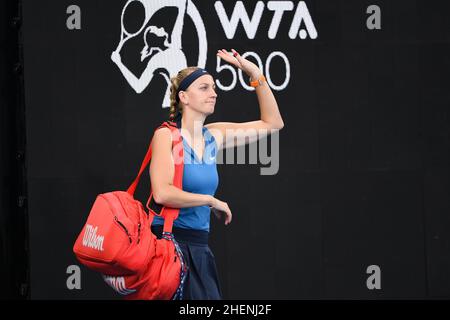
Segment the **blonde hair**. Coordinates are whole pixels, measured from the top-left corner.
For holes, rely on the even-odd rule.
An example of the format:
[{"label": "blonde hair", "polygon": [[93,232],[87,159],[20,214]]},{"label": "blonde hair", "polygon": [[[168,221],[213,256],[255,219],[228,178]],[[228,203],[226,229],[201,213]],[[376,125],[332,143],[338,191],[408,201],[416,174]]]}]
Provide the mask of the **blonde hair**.
[{"label": "blonde hair", "polygon": [[188,75],[197,70],[201,68],[197,67],[187,67],[187,68],[180,70],[176,76],[171,78],[170,98],[170,102],[169,119],[172,120],[174,119],[178,112],[182,113],[182,107],[181,103],[177,102],[176,98],[177,96],[177,91],[182,80],[188,76]]}]

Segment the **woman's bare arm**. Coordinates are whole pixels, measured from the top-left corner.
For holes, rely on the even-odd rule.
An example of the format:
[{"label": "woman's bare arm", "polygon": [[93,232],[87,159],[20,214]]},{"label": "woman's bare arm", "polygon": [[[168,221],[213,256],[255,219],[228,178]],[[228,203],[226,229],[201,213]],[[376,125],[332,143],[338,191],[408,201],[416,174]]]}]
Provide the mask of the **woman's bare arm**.
[{"label": "woman's bare arm", "polygon": [[161,128],[156,130],[152,141],[152,157],[150,165],[150,173],[151,185],[155,202],[156,202],[167,207],[178,208],[190,207],[207,205],[212,207],[215,203],[215,198],[210,195],[192,193],[181,190],[173,185],[173,180],[175,171],[174,162],[172,155],[172,135],[170,129],[166,128]]}]

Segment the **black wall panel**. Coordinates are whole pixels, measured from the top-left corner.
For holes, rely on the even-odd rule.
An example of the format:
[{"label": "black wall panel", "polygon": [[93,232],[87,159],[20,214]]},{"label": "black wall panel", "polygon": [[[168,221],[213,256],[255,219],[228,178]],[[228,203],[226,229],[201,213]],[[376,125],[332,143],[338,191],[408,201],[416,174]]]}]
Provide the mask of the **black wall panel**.
[{"label": "black wall panel", "polygon": [[[289,82],[283,90],[273,90],[285,123],[279,135],[279,171],[274,175],[261,175],[262,164],[222,164],[218,166],[220,182],[216,197],[229,203],[234,216],[228,228],[212,217],[210,245],[215,254],[225,299],[381,299],[450,297],[449,222],[449,114],[450,28],[446,13],[450,8],[446,1],[291,1],[294,10],[285,12],[275,39],[267,38],[273,15],[268,6],[278,1],[262,1],[264,9],[255,38],[249,39],[241,22],[230,40],[224,31],[214,4],[222,4],[229,18],[239,1],[191,1],[187,4],[197,8],[200,19],[185,15],[182,38],[184,52],[188,65],[196,65],[201,41],[207,39],[206,68],[223,85],[233,81],[229,72],[218,72],[215,51],[222,48],[255,53],[265,62],[272,52],[282,52],[289,62]],[[68,266],[79,264],[71,251],[97,193],[127,188],[136,174],[155,127],[167,117],[168,109],[162,107],[166,83],[159,69],[141,94],[134,91],[110,56],[120,41],[121,30],[120,17],[126,1],[29,1],[23,1],[28,179],[31,258],[31,298],[48,299],[119,299],[97,274],[81,266],[81,289],[68,289]],[[244,89],[239,83],[230,91],[219,89],[215,113],[205,122],[226,121],[242,122],[259,119],[259,110],[255,94]],[[137,76],[144,71],[150,59],[140,60],[145,43],[142,34],[126,42],[122,49],[122,62]],[[317,38],[289,38],[288,34],[298,3],[306,4],[318,34]],[[178,12],[172,8],[162,8],[148,22],[171,31]],[[281,84],[288,75],[282,59],[275,57],[270,66],[270,77],[275,84]],[[366,7],[377,4],[381,11],[381,30],[368,30]],[[136,0],[125,17],[131,28],[137,29],[145,13]],[[66,25],[69,5],[77,5],[81,11],[81,29],[69,30]],[[382,288],[369,290],[367,268],[373,265],[380,267]],[[145,202],[149,186],[148,173],[138,191],[138,198]],[[245,1],[243,5],[251,17],[258,3]],[[156,47],[162,47],[161,40],[151,34],[145,39]],[[207,35],[197,35],[195,24],[202,20]]]}]

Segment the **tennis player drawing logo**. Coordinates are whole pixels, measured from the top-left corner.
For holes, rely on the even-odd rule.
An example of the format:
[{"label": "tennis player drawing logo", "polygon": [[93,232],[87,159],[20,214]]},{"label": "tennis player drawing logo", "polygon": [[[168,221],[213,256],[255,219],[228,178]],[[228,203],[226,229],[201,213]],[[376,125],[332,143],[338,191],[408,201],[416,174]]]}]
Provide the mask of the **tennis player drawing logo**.
[{"label": "tennis player drawing logo", "polygon": [[[207,46],[207,40],[205,27],[202,19],[197,9],[191,0],[169,0],[163,1],[141,0],[129,0],[122,9],[121,20],[121,37],[116,49],[111,53],[111,59],[118,67],[130,86],[139,94],[143,92],[152,80],[157,70],[162,70],[158,73],[163,76],[167,83],[167,88],[163,100],[162,107],[167,109],[170,105],[170,78],[176,75],[178,71],[188,66],[186,57],[182,49],[182,35],[185,16],[190,17],[195,27],[198,36],[199,46],[198,50],[199,54],[196,65],[204,68],[206,64]],[[147,65],[141,75],[137,76],[122,62],[121,52],[126,42],[135,37],[143,37],[143,46],[140,59],[143,62],[148,59]],[[169,7],[174,7],[178,9],[177,17],[172,32],[170,36],[164,28],[153,25],[148,25],[151,18],[157,11]],[[126,29],[124,22],[124,17],[128,7],[132,4],[141,4],[145,13],[145,18],[142,24],[138,30],[134,32]],[[163,39],[163,48],[147,43],[147,36],[149,33]]]}]

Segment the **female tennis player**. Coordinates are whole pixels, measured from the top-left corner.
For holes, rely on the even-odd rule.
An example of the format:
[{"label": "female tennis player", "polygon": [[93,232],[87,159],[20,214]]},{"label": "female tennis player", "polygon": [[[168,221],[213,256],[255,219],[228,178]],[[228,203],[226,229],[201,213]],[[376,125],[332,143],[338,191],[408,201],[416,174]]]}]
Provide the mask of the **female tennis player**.
[{"label": "female tennis player", "polygon": [[[219,217],[223,215],[227,226],[232,220],[232,212],[227,203],[214,197],[219,181],[215,161],[217,153],[220,149],[234,147],[257,140],[265,135],[257,133],[281,129],[284,125],[276,100],[263,74],[257,65],[246,59],[233,49],[231,55],[226,49],[218,50],[217,55],[226,62],[240,69],[249,76],[250,85],[255,88],[260,112],[260,119],[243,123],[229,122],[215,122],[204,125],[206,118],[214,112],[217,96],[214,79],[206,70],[196,67],[188,67],[179,71],[177,75],[171,79],[171,103],[169,119],[179,124],[184,149],[184,168],[182,190],[172,185],[174,173],[174,161],[172,153],[172,135],[169,128],[163,127],[155,131],[152,142],[153,155],[150,167],[150,179],[155,202],[168,207],[180,208],[179,216],[173,223],[173,233],[180,246],[189,269],[183,293],[184,299],[191,300],[223,299],[214,256],[208,245],[211,211]],[[164,219],[156,216],[152,225],[152,232],[161,237]],[[243,133],[249,139],[238,139]]]}]

